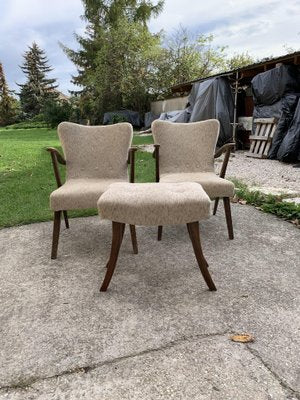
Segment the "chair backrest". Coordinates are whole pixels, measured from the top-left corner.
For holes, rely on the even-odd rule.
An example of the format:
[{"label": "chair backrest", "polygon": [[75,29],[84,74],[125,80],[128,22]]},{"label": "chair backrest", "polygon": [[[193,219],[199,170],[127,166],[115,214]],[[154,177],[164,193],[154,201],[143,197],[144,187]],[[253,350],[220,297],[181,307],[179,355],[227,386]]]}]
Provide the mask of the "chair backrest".
[{"label": "chair backrest", "polygon": [[160,145],[159,155],[160,165],[160,173],[201,172],[214,172],[214,157],[215,149],[219,133],[220,125],[218,120],[212,119],[204,121],[191,123],[174,123],[166,121],[157,120],[153,122],[152,127],[154,142]]},{"label": "chair backrest", "polygon": [[63,149],[66,160],[67,179],[76,178],[99,178],[124,179],[128,178],[127,166],[128,152],[132,139],[133,133],[132,126],[128,123],[123,123],[107,126],[85,126],[63,121],[58,127],[58,133]]}]

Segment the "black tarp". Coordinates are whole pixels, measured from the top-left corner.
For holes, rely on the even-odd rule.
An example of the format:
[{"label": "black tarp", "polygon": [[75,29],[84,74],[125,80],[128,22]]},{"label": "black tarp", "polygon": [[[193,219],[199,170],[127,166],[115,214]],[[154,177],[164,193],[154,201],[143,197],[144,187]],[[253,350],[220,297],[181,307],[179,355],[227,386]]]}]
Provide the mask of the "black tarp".
[{"label": "black tarp", "polygon": [[253,117],[254,119],[259,118],[275,118],[279,120],[282,114],[282,99],[271,105],[267,105],[261,104],[255,106],[253,112]]},{"label": "black tarp", "polygon": [[221,77],[216,77],[200,82],[194,84],[188,99],[188,106],[185,110],[179,111],[174,111],[161,114],[160,119],[175,122],[184,122],[184,123],[201,121],[209,119],[218,119],[220,123],[220,133],[217,145],[220,146],[232,140],[232,126],[234,110],[234,102],[231,88],[228,79]]},{"label": "black tarp", "polygon": [[159,118],[159,115],[155,114],[154,113],[150,111],[150,112],[145,113],[144,122],[144,128],[146,129],[150,128],[153,121]]},{"label": "black tarp", "polygon": [[136,127],[140,127],[142,126],[142,122],[140,116],[140,115],[137,111],[127,110],[119,110],[117,111],[107,112],[104,114],[103,123],[104,125],[111,124],[117,122],[125,121],[130,123],[134,126]]},{"label": "black tarp", "polygon": [[234,100],[230,84],[227,78],[221,77],[216,77],[194,84],[188,100],[190,105],[188,109],[191,115],[189,122],[193,122],[211,119],[217,119],[220,123],[220,133],[218,141],[218,147],[232,140],[232,126],[234,110]]},{"label": "black tarp", "polygon": [[283,139],[281,143],[277,154],[277,158],[281,161],[288,162],[295,162],[300,160],[300,101],[298,100],[297,106],[292,120],[287,132]]},{"label": "black tarp", "polygon": [[173,111],[162,113],[159,118],[159,119],[163,120],[167,120],[171,122],[183,123],[187,123],[190,122],[190,114],[187,109],[183,110]]},{"label": "black tarp", "polygon": [[268,158],[273,159],[277,159],[277,154],[281,144],[288,131],[288,129],[292,121],[298,101],[298,96],[289,94],[284,97],[281,101],[281,114],[279,118],[276,130],[273,138],[271,147],[269,153]]},{"label": "black tarp", "polygon": [[253,118],[276,118],[278,123],[268,156],[270,158],[288,162],[296,161],[299,156],[300,148],[300,143],[299,139],[300,133],[300,117],[297,117],[296,112],[299,108],[300,84],[300,70],[298,66],[292,65],[284,65],[257,75],[252,80],[252,88],[255,107],[254,106]]},{"label": "black tarp", "polygon": [[255,105],[271,105],[275,103],[281,99],[285,94],[290,93],[295,93],[300,92],[300,81],[299,68],[294,65],[283,65],[278,67],[257,75],[252,79],[252,88],[254,99]]}]

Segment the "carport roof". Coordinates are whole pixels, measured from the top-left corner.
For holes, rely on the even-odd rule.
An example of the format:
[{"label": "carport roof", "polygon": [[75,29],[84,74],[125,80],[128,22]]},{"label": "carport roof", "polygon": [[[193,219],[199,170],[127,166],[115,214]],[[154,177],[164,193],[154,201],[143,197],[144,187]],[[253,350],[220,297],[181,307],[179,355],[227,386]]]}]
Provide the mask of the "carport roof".
[{"label": "carport roof", "polygon": [[259,73],[264,72],[275,67],[277,63],[292,64],[300,65],[300,51],[288,54],[279,57],[273,58],[266,58],[259,62],[245,66],[240,68],[227,71],[216,74],[203,78],[201,78],[187,82],[185,82],[172,86],[171,89],[173,93],[180,93],[190,91],[193,83],[200,82],[214,77],[227,76],[233,79],[235,78],[237,73],[239,74],[239,78],[251,79]]}]

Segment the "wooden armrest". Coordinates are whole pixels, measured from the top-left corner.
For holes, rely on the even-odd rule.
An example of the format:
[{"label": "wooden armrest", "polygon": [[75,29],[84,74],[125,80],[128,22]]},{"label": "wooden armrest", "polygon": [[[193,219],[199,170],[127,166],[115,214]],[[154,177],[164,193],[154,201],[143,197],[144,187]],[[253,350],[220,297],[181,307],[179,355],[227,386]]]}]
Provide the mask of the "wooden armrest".
[{"label": "wooden armrest", "polygon": [[135,179],[135,153],[138,149],[135,147],[131,147],[128,152],[128,158],[127,163],[130,164],[130,183],[134,183]]},{"label": "wooden armrest", "polygon": [[66,165],[66,161],[62,155],[61,155],[57,149],[52,147],[48,147],[46,150],[52,154],[50,155],[54,155],[59,163],[63,165]]},{"label": "wooden armrest", "polygon": [[225,152],[229,150],[231,151],[235,147],[235,143],[229,143],[227,144],[226,144],[219,148],[216,152],[214,156],[214,158],[218,158],[219,157]]},{"label": "wooden armrest", "polygon": [[46,149],[51,155],[52,162],[55,178],[57,183],[57,187],[63,186],[62,185],[62,183],[60,175],[58,166],[58,162],[63,165],[66,165],[66,161],[62,155],[61,155],[57,149],[50,147]]},{"label": "wooden armrest", "polygon": [[154,144],[154,150],[152,154],[154,159],[155,157],[156,159],[156,156],[159,151],[160,145],[158,144]]},{"label": "wooden armrest", "polygon": [[225,157],[224,158],[219,176],[222,178],[225,178],[225,176],[229,159],[231,150],[234,149],[235,145],[234,143],[229,143],[224,145],[219,149],[218,149],[214,156],[214,158],[218,158],[219,157],[224,153],[225,153]]},{"label": "wooden armrest", "polygon": [[155,158],[155,162],[156,178],[156,182],[159,182],[160,179],[159,156],[160,145],[158,144],[154,144],[154,148],[153,157]]},{"label": "wooden armrest", "polygon": [[129,148],[128,152],[128,156],[127,163],[130,164],[131,162],[132,153],[134,157],[135,150],[136,151],[139,150],[135,147],[130,147],[132,148]]}]

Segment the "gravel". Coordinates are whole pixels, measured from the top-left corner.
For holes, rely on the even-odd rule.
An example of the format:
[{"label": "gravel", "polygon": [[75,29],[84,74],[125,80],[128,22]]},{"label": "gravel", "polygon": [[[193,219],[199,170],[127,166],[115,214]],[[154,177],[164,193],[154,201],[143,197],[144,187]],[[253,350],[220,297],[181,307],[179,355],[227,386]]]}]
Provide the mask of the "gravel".
[{"label": "gravel", "polygon": [[[259,190],[265,193],[269,193],[277,195],[282,194],[289,196],[296,196],[300,195],[300,168],[294,168],[292,164],[283,163],[276,160],[260,159],[247,157],[245,151],[237,151],[231,155],[227,170],[226,178],[234,178],[244,182],[255,190]],[[142,145],[137,147],[142,151],[153,152],[154,148],[153,145]],[[222,164],[222,158],[216,159],[216,171],[219,172]]]},{"label": "gravel", "polygon": [[227,177],[239,179],[249,185],[257,187],[266,192],[277,194],[278,191],[289,195],[295,195],[300,194],[300,168],[293,168],[293,164],[287,164],[274,160],[250,158],[246,156],[244,151],[237,151],[231,156],[227,171]]}]

